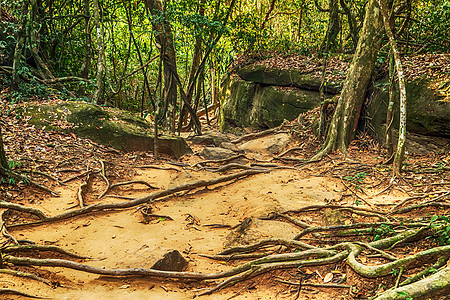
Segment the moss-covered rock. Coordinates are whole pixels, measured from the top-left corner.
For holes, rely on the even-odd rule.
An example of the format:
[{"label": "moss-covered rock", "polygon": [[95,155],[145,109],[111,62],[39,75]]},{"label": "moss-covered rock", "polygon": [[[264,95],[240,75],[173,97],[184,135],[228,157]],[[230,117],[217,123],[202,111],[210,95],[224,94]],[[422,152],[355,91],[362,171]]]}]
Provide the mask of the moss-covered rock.
[{"label": "moss-covered rock", "polygon": [[[82,102],[73,102],[69,101],[55,104],[37,105],[30,105],[20,108],[25,116],[30,117],[29,122],[39,127],[49,130],[54,130],[68,132],[90,139],[101,144],[109,146],[124,151],[149,151],[153,150],[154,138],[150,124],[144,119],[123,111],[117,110],[110,113],[98,106]],[[160,152],[176,157],[180,157],[190,150],[185,141],[181,137],[165,136],[159,137],[159,148]]]},{"label": "moss-covered rock", "polygon": [[[441,96],[435,88],[443,84],[440,82],[436,82],[440,79],[423,78],[406,82],[407,108],[407,132],[424,136],[429,136],[450,139],[450,102]],[[385,138],[386,122],[386,115],[388,100],[388,92],[387,79],[376,84],[376,88],[366,111],[367,119],[371,121],[369,127],[380,141],[384,142]],[[399,122],[398,95],[396,101],[395,99],[393,128],[397,131]]]},{"label": "moss-covered rock", "polygon": [[[450,137],[450,102],[443,99],[433,87],[436,86],[434,80],[424,78],[419,80],[410,81],[406,83],[407,105],[407,131],[420,134],[433,136]],[[388,96],[386,81],[381,81],[377,86],[367,111],[373,125],[376,130],[377,136],[384,137]],[[395,118],[393,124],[394,128],[398,128],[398,96],[394,106],[394,112]]]},{"label": "moss-covered rock", "polygon": [[220,125],[222,130],[228,130],[233,127],[241,127],[270,128],[278,126],[285,120],[293,120],[300,114],[316,107],[320,104],[320,98],[317,92],[306,90],[302,90],[295,88],[268,86],[264,84],[242,80],[239,76],[231,75],[225,79],[221,87],[220,99],[221,103]]},{"label": "moss-covered rock", "polygon": [[[316,76],[315,72],[307,72],[297,69],[283,69],[269,68],[263,65],[253,64],[244,67],[238,70],[237,74],[244,80],[261,84],[275,86],[293,86],[302,89],[318,91],[321,84],[320,76]],[[325,86],[325,92],[327,93],[336,94],[342,89],[342,82],[327,82]]]}]

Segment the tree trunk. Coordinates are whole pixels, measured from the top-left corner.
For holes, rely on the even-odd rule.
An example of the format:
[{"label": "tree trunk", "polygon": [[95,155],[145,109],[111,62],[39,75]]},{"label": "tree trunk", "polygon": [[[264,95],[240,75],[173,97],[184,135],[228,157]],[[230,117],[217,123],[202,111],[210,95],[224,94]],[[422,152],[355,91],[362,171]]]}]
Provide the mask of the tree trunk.
[{"label": "tree trunk", "polygon": [[322,52],[329,52],[327,51],[333,52],[336,48],[338,44],[337,38],[341,28],[339,12],[339,7],[338,0],[329,0],[329,21],[325,38],[322,43],[320,48]]},{"label": "tree trunk", "polygon": [[[170,25],[167,20],[163,18],[162,21],[153,21],[152,26],[155,33],[155,39],[159,47],[161,56],[163,60],[163,65],[164,69],[163,73],[164,81],[164,91],[163,91],[165,102],[165,109],[163,119],[163,126],[169,129],[173,132],[175,131],[175,117],[177,101],[177,84],[172,70],[176,70],[176,56],[174,48],[172,31],[171,30]],[[158,17],[158,20],[162,15],[164,16],[163,6],[160,0],[146,0],[145,3],[151,14]],[[155,117],[155,122],[157,122],[156,115]]]},{"label": "tree trunk", "polygon": [[323,149],[312,159],[319,159],[324,155],[337,149],[346,154],[348,145],[354,136],[361,110],[374,69],[377,56],[379,50],[382,30],[383,25],[380,11],[377,0],[369,0],[366,9],[365,17],[363,26],[355,53],[345,81],[342,93],[329,127],[326,140]]},{"label": "tree trunk", "polygon": [[349,29],[349,33],[352,40],[353,47],[352,48],[353,52],[354,52],[357,46],[358,40],[358,29],[357,23],[355,18],[352,14],[350,9],[345,2],[345,0],[340,0],[340,4],[344,12],[347,16],[348,23]]},{"label": "tree trunk", "polygon": [[401,61],[396,42],[389,23],[388,6],[385,0],[379,0],[379,4],[381,9],[385,30],[389,40],[391,47],[393,55],[399,83],[400,101],[400,114],[399,135],[396,153],[394,156],[393,171],[396,176],[400,175],[403,163],[405,150],[406,134],[406,86],[405,82],[403,69]]},{"label": "tree trunk", "polygon": [[23,48],[25,43],[26,31],[26,25],[27,21],[28,9],[29,2],[24,0],[22,3],[22,7],[21,11],[22,15],[17,34],[18,35],[14,54],[12,70],[12,87],[15,91],[18,87],[19,81],[19,68],[21,61]]},{"label": "tree trunk", "polygon": [[[80,69],[80,77],[82,78],[89,79],[89,71],[92,57],[91,56],[91,45],[90,22],[90,5],[89,0],[83,0],[84,16],[84,24],[85,28],[84,32],[85,36],[84,55],[84,59],[82,65]],[[78,96],[84,96],[86,89],[84,84],[81,84],[78,92]]]},{"label": "tree trunk", "polygon": [[[198,69],[201,62],[202,54],[202,43],[200,37],[196,37],[196,41],[193,55],[192,62],[189,75],[188,86],[194,81],[194,77],[197,70]],[[180,131],[182,127],[185,122],[186,108],[183,104],[180,113],[178,127],[178,131]],[[188,100],[189,103],[192,104],[193,93],[189,93],[191,94],[187,94]],[[200,10],[200,15],[204,15],[204,10]]]},{"label": "tree trunk", "polygon": [[104,43],[103,36],[104,38],[103,30],[103,26],[100,22],[100,17],[99,0],[94,0],[94,19],[96,30],[98,56],[97,69],[97,87],[94,93],[94,102],[98,104],[104,88],[103,84],[103,80],[105,71],[105,59],[104,61],[105,55]]},{"label": "tree trunk", "polygon": [[389,56],[389,101],[387,109],[386,122],[386,146],[388,153],[388,161],[385,163],[391,163],[393,159],[394,148],[393,147],[392,131],[393,117],[393,110],[395,95],[395,86],[394,59],[391,50]]},{"label": "tree trunk", "polygon": [[[4,149],[2,134],[1,127],[0,125],[0,165],[2,169],[7,169],[8,167],[8,162],[6,157],[6,153]],[[1,171],[0,173],[2,173]]]}]

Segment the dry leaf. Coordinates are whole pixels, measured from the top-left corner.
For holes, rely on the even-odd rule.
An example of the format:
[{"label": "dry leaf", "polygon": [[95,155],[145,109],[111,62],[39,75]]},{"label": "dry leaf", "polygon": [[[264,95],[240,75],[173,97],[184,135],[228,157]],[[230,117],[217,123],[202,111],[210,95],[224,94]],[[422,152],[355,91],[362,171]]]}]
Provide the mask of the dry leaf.
[{"label": "dry leaf", "polygon": [[333,278],[333,273],[329,272],[331,273],[327,273],[324,278],[324,283],[326,283],[330,282]]}]

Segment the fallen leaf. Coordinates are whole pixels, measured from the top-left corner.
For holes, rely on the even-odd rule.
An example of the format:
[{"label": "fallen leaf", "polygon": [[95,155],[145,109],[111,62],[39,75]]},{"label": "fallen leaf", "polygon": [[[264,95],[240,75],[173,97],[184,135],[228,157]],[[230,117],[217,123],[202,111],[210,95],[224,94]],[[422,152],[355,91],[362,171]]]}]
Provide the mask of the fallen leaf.
[{"label": "fallen leaf", "polygon": [[324,283],[326,283],[330,282],[333,278],[333,273],[329,272],[331,273],[327,273],[324,278],[323,281],[324,279]]},{"label": "fallen leaf", "polygon": [[119,289],[126,289],[130,287],[130,285],[128,284],[126,284],[121,286],[120,285]]}]

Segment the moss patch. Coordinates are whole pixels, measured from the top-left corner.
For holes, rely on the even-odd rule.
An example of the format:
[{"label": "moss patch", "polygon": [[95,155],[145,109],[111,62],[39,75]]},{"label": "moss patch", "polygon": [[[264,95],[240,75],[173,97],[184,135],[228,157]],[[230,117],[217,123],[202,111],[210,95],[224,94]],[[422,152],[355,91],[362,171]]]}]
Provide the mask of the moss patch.
[{"label": "moss patch", "polygon": [[[123,111],[117,110],[110,113],[98,106],[82,102],[73,102],[69,101],[55,104],[39,105],[30,105],[20,108],[22,114],[29,117],[29,122],[35,126],[49,130],[54,130],[73,133],[82,137],[90,139],[101,144],[109,146],[124,151],[153,151],[154,138],[150,124],[146,120]],[[185,141],[180,137],[163,136],[159,138],[159,148],[161,152],[176,157],[180,157],[190,150]]]}]

